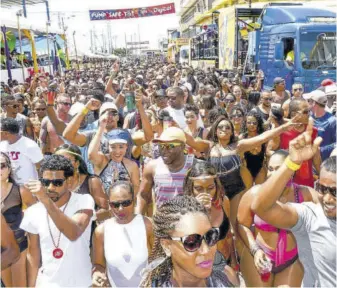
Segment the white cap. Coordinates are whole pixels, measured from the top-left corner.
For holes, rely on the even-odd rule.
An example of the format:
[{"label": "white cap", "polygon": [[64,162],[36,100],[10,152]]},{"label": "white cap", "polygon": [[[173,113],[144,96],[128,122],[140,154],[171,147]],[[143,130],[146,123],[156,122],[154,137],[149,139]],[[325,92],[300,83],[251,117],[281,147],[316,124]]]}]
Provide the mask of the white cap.
[{"label": "white cap", "polygon": [[118,144],[116,143],[123,144],[127,144],[127,140],[119,138],[115,139],[111,139],[107,142],[110,144]]},{"label": "white cap", "polygon": [[327,96],[331,95],[335,95],[337,92],[337,86],[335,83],[327,86],[325,86],[325,92]]},{"label": "white cap", "polygon": [[307,100],[312,100],[322,105],[325,105],[327,101],[326,93],[320,90],[315,90],[311,92],[303,95],[303,98]]},{"label": "white cap", "polygon": [[117,111],[118,113],[118,109],[116,105],[112,102],[104,102],[100,108],[99,116],[100,115],[101,115],[107,110],[112,109]]},{"label": "white cap", "polygon": [[73,117],[79,113],[81,113],[83,109],[85,106],[85,105],[79,102],[77,102],[73,104],[70,109],[68,113],[69,115]]}]

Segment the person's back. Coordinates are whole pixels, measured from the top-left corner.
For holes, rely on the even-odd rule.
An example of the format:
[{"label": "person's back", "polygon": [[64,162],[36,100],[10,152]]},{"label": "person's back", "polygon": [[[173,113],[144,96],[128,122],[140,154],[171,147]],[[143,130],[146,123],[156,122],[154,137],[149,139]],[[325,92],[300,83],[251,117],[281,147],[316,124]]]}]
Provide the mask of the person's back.
[{"label": "person's back", "polygon": [[306,202],[301,204],[291,203],[291,205],[297,210],[299,215],[297,224],[290,229],[294,235],[298,244],[299,257],[304,267],[304,276],[302,284],[303,287],[336,287],[336,221],[326,217],[320,204]]}]

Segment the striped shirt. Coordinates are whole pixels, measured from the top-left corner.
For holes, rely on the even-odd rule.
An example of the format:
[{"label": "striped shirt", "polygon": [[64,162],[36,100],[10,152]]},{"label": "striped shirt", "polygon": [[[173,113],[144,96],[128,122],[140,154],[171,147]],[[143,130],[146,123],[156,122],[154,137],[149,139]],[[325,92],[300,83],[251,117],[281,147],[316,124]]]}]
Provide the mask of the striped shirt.
[{"label": "striped shirt", "polygon": [[153,161],[157,161],[156,170],[154,177],[154,190],[156,205],[158,207],[164,202],[174,198],[176,196],[183,194],[183,184],[185,176],[188,170],[193,164],[194,155],[186,155],[185,158],[185,165],[180,171],[176,172],[170,172],[167,166],[163,161],[162,156]]}]

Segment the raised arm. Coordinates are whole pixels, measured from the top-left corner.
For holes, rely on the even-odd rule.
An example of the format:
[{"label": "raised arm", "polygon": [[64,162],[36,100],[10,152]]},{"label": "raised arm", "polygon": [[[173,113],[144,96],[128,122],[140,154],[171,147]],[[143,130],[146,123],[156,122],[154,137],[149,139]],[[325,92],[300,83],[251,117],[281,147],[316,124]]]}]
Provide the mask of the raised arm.
[{"label": "raised arm", "polygon": [[99,125],[97,133],[94,136],[90,143],[88,150],[88,157],[89,159],[95,167],[99,170],[103,167],[104,167],[106,163],[105,158],[106,160],[106,156],[100,151],[100,147],[101,139],[105,129],[107,122],[108,114],[106,113],[100,117],[99,121]]},{"label": "raised arm", "polygon": [[49,197],[46,193],[46,189],[45,189],[40,181],[34,180],[30,180],[27,185],[27,187],[38,199],[44,206],[46,209],[48,214],[62,234],[63,234],[71,241],[76,241],[83,233],[89,224],[92,217],[93,216],[94,202],[92,204],[92,209],[87,208],[77,211],[71,218],[63,213]]},{"label": "raised arm", "polygon": [[267,131],[257,136],[250,138],[239,140],[236,150],[237,150],[237,153],[243,153],[250,150],[255,147],[261,145],[278,136],[283,132],[287,131],[287,130],[291,129],[292,126],[296,125],[294,121],[290,121],[276,128]]},{"label": "raised arm", "polygon": [[57,117],[54,107],[54,99],[50,97],[48,97],[47,110],[47,114],[52,124],[55,128],[55,130],[58,135],[62,135],[63,132],[66,126],[66,124],[61,120]]},{"label": "raised arm", "polygon": [[105,92],[110,95],[114,95],[116,92],[113,88],[112,83],[113,85],[113,79],[117,76],[119,69],[119,63],[117,61],[113,64],[112,69],[113,71],[110,77],[108,82],[105,87]]},{"label": "raised arm", "polygon": [[143,95],[142,97],[142,92],[136,92],[135,98],[136,104],[136,106],[140,115],[140,118],[142,125],[144,133],[142,134],[137,134],[144,136],[140,138],[139,137],[135,138],[133,138],[133,140],[136,146],[141,146],[149,142],[153,139],[154,135],[151,124],[146,114],[143,106],[142,101]]},{"label": "raised arm", "polygon": [[86,105],[82,112],[77,114],[68,124],[63,132],[63,137],[67,140],[73,144],[81,147],[85,145],[87,140],[86,135],[78,132],[81,123],[84,119],[89,111],[90,110],[96,110],[100,108],[101,103],[99,100],[91,98],[89,101]]},{"label": "raised arm", "polygon": [[299,169],[302,162],[312,158],[317,151],[322,140],[320,137],[316,138],[313,144],[311,143],[312,129],[312,124],[308,124],[307,130],[289,143],[289,156],[283,164],[265,183],[260,186],[257,194],[252,203],[252,209],[254,213],[273,226],[280,228],[291,228],[298,222],[298,215],[296,211],[292,206],[278,202],[278,200],[282,193],[287,183],[293,175],[295,171]]}]

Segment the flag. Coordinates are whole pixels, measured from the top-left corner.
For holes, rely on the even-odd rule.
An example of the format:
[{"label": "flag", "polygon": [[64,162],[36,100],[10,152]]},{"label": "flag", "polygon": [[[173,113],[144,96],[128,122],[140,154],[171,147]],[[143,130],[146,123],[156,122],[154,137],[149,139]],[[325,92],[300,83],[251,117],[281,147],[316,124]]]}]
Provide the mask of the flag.
[{"label": "flag", "polygon": [[4,42],[4,46],[6,58],[6,66],[8,73],[8,77],[11,81],[12,80],[11,67],[12,60],[11,62],[10,57],[10,55],[8,45],[6,34],[6,27],[2,25],[1,30],[3,34]]},{"label": "flag", "polygon": [[22,29],[23,34],[28,38],[31,44],[32,52],[32,57],[34,65],[34,72],[37,73],[38,73],[38,67],[36,51],[34,36],[34,32],[26,29]]},{"label": "flag", "polygon": [[56,40],[56,42],[55,40],[57,54],[59,58],[61,63],[60,64],[64,67],[66,67],[66,59],[65,54],[63,50]]}]

